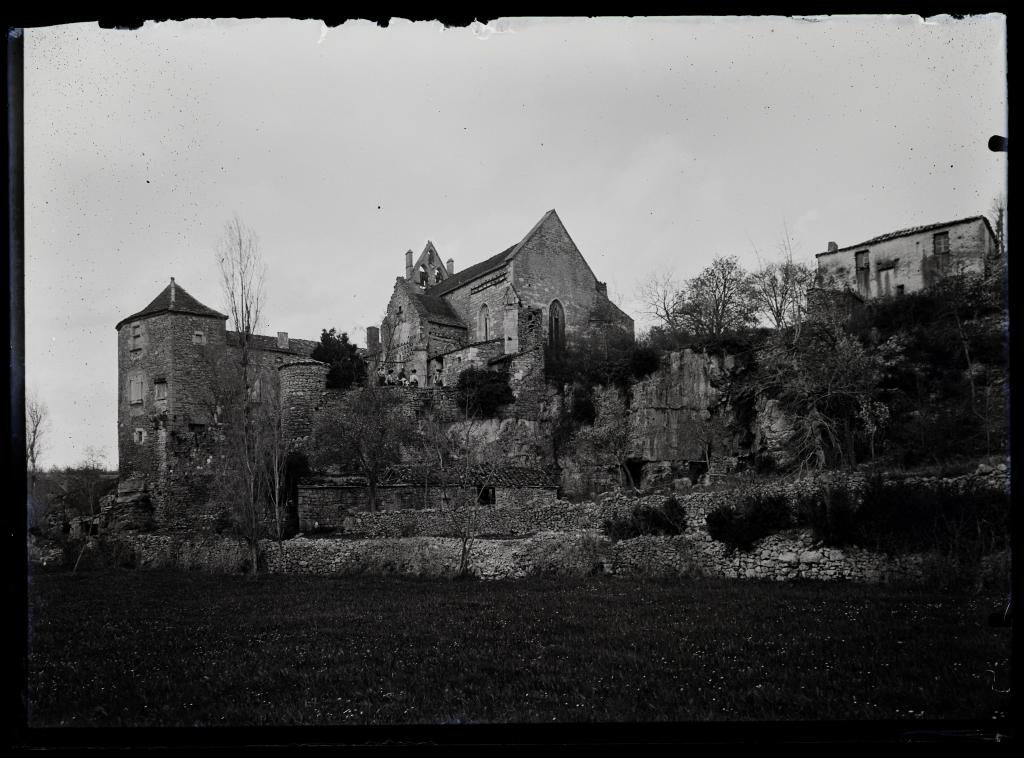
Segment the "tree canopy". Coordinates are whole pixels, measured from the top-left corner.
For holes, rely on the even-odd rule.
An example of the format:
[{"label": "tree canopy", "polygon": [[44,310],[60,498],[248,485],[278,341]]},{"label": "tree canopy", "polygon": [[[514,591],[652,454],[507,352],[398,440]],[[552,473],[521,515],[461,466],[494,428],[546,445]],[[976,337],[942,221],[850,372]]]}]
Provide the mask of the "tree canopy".
[{"label": "tree canopy", "polygon": [[358,346],[350,341],[347,333],[343,332],[339,335],[335,328],[322,330],[319,344],[310,355],[313,359],[327,363],[329,367],[326,383],[326,387],[344,390],[364,382],[366,374],[365,363],[358,353]]}]

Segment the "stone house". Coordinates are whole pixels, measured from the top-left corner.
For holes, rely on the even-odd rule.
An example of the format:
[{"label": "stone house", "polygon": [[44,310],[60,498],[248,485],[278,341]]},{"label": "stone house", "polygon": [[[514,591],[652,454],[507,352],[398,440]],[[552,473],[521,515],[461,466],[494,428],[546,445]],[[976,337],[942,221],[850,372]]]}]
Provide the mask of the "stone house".
[{"label": "stone house", "polygon": [[995,235],[988,220],[981,215],[959,220],[914,227],[887,233],[857,244],[839,248],[835,242],[829,242],[827,251],[816,254],[818,273],[823,282],[847,287],[866,299],[907,294],[927,288],[947,274],[971,272],[985,273],[999,252]]},{"label": "stone house", "polygon": [[506,360],[516,367],[515,358],[543,344],[556,353],[574,338],[595,330],[613,328],[633,334],[633,320],[608,299],[606,283],[598,281],[554,209],[548,211],[520,241],[457,273],[452,258],[443,263],[435,244],[429,240],[416,260],[411,249],[405,253],[405,276],[397,277],[381,328],[368,330],[368,351],[374,371],[417,377],[420,386],[452,385],[467,366],[489,366]]}]

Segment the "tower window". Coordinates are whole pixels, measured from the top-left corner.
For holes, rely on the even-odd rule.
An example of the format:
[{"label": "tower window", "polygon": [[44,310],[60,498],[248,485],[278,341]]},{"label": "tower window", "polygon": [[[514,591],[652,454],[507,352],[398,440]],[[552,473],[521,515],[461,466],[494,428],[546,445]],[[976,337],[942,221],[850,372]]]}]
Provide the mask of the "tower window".
[{"label": "tower window", "polygon": [[204,331],[200,330],[193,331],[192,340],[193,344],[204,345],[206,344],[206,335]]},{"label": "tower window", "polygon": [[141,404],[143,401],[143,378],[136,376],[129,378],[129,402],[132,404]]},{"label": "tower window", "polygon": [[155,397],[156,400],[167,400],[167,385],[166,381],[158,381],[154,383]]},{"label": "tower window", "polygon": [[146,440],[146,430],[142,428],[135,428],[133,437],[135,444],[143,444]]},{"label": "tower window", "polygon": [[135,323],[131,325],[131,349],[139,349],[142,345],[141,323]]}]

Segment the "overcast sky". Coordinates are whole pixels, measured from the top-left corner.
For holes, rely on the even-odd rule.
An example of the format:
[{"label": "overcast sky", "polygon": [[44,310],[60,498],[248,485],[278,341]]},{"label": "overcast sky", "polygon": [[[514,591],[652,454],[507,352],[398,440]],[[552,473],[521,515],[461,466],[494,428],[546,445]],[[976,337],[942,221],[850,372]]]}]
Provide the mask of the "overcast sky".
[{"label": "overcast sky", "polygon": [[418,253],[429,238],[460,270],[517,242],[548,209],[555,208],[599,279],[642,330],[649,323],[634,295],[639,284],[658,270],[693,277],[718,254],[735,254],[749,267],[774,254],[787,226],[799,257],[809,261],[832,240],[846,246],[897,228],[987,213],[995,195],[1005,191],[1006,155],[988,152],[988,137],[1007,133],[1005,17],[986,16],[957,21],[916,17],[512,20],[461,29],[394,20],[386,30],[366,21],[329,29],[318,21],[258,20],[149,23],[137,31],[104,30],[93,24],[28,29],[25,38],[26,381],[48,405],[55,424],[43,465],[73,465],[94,445],[116,466],[116,322],[149,304],[171,278],[206,305],[224,310],[213,253],[225,222],[235,213],[258,233],[269,274],[265,332],[317,339],[322,328],[336,326],[364,345],[365,327],[379,322],[408,248]]}]

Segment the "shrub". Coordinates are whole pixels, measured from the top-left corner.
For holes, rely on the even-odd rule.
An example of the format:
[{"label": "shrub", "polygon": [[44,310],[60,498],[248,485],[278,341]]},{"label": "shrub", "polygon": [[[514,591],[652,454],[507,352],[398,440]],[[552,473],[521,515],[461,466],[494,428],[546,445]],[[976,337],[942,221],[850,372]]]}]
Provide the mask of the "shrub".
[{"label": "shrub", "polygon": [[670,497],[658,508],[636,506],[629,516],[616,516],[603,522],[602,530],[613,542],[643,536],[668,536],[681,534],[686,529],[686,515],[685,510],[675,497]]},{"label": "shrub", "polygon": [[470,367],[461,373],[456,387],[460,404],[471,416],[478,415],[485,418],[493,417],[501,406],[514,402],[515,398],[508,381],[508,375],[503,372],[491,371],[482,368]]},{"label": "shrub", "polygon": [[758,540],[793,525],[789,506],[784,495],[773,493],[752,493],[743,498],[738,507],[721,506],[708,513],[706,519],[708,531],[712,538],[726,544],[730,550],[738,549],[749,552]]},{"label": "shrub", "polygon": [[886,483],[881,477],[873,477],[867,484],[862,503],[857,512],[857,540],[863,547],[891,553],[932,551],[953,557],[962,562],[976,563],[979,557],[1009,545],[1010,523],[1009,498],[1005,492],[993,489],[961,490],[949,483],[926,488],[916,484],[901,482]]},{"label": "shrub", "polygon": [[855,497],[845,488],[835,488],[827,487],[820,492],[813,494],[803,494],[797,497],[796,508],[797,521],[800,525],[809,526],[815,539],[830,547],[839,547],[856,543],[858,539],[856,514],[857,506]]},{"label": "shrub", "polygon": [[535,576],[580,577],[600,573],[601,569],[600,553],[601,545],[599,538],[592,534],[584,532],[577,537],[560,538],[552,542],[544,542],[532,549],[536,551],[529,562],[529,574]]}]

